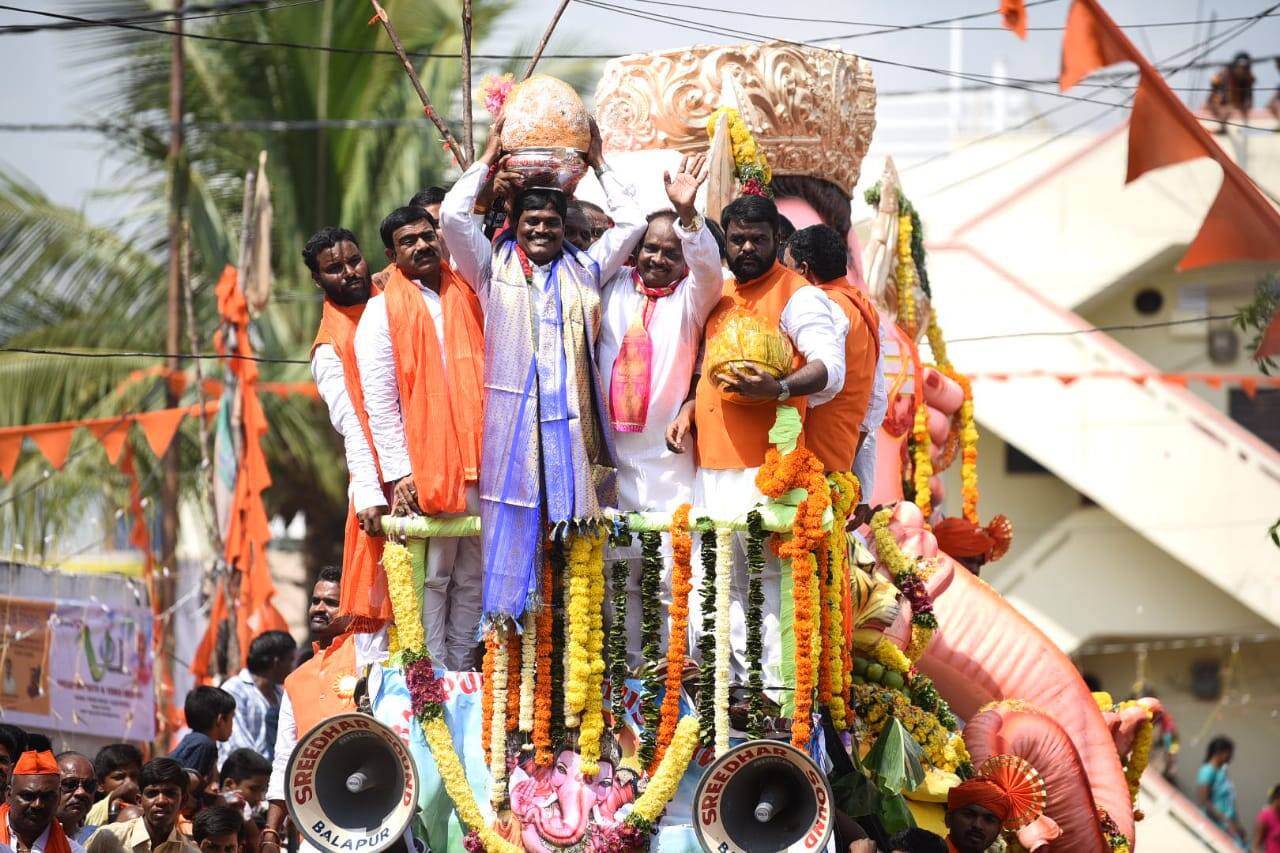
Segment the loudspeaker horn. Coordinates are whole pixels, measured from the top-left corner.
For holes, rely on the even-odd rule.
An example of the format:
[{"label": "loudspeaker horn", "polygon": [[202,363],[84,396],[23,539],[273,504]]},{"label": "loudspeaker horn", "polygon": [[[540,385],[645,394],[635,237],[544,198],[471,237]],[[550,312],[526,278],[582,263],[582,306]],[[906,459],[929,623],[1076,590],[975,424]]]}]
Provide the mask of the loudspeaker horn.
[{"label": "loudspeaker horn", "polygon": [[419,782],[416,767],[407,748],[393,730],[368,715],[353,713],[329,717],[300,738],[287,763],[287,806],[293,822],[310,844],[327,853],[379,853],[394,844],[405,832],[416,812]]},{"label": "loudspeaker horn", "polygon": [[825,774],[805,753],[781,741],[755,740],[730,749],[706,770],[698,785],[694,802],[695,832],[704,850],[720,853],[814,853],[825,850],[833,833],[832,792]]}]

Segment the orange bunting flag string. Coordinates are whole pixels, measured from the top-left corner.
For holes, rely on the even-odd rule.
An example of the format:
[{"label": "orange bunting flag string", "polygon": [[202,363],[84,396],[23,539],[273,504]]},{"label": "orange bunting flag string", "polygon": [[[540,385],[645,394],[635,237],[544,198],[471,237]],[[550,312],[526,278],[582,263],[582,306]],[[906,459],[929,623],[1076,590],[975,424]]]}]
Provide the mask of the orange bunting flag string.
[{"label": "orange bunting flag string", "polygon": [[1011,31],[1025,41],[1027,32],[1027,19],[1024,0],[1001,0],[999,10],[1003,20],[1003,26]]},{"label": "orange bunting flag string", "polygon": [[1094,71],[1121,62],[1136,63],[1140,76],[1130,120],[1127,183],[1154,169],[1209,156],[1221,166],[1224,180],[1197,234],[1176,268],[1181,271],[1234,260],[1280,261],[1280,213],[1264,198],[1247,174],[1225,153],[1149,62],[1095,0],[1073,0],[1064,33],[1060,85],[1064,92]]}]

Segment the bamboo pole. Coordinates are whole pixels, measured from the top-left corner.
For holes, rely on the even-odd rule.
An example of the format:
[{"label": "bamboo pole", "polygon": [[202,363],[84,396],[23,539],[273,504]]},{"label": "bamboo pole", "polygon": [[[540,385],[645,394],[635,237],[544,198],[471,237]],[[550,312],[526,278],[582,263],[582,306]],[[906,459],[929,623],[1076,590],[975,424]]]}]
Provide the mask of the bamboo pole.
[{"label": "bamboo pole", "polygon": [[569,0],[561,0],[561,1],[532,55],[528,66],[522,79],[527,80],[533,73],[559,21],[569,4]]},{"label": "bamboo pole", "polygon": [[470,165],[470,161],[445,123],[436,111],[408,57],[396,32],[379,0],[370,0],[375,12],[375,17],[380,21],[390,40],[423,105],[424,114],[437,128],[446,144],[459,164],[464,169]]},{"label": "bamboo pole", "polygon": [[462,15],[462,33],[463,37],[461,54],[462,70],[462,88],[464,135],[464,144],[470,161],[474,162],[475,156],[472,81],[472,37],[473,25],[472,0],[463,0]]},{"label": "bamboo pole", "polygon": [[[389,535],[404,537],[411,540],[435,538],[454,538],[478,536],[482,532],[479,516],[464,516],[441,518],[426,516],[383,516],[382,523],[384,532]],[[607,520],[624,520],[631,532],[664,532],[670,530],[673,513],[656,511],[628,512],[605,510]],[[797,507],[784,504],[770,503],[754,508],[760,513],[763,530],[773,532],[791,532]],[[690,511],[688,529],[695,530],[699,518],[710,518],[716,528],[743,531],[748,529],[748,512],[729,518],[717,518],[707,511],[695,508]],[[823,518],[823,528],[829,530],[834,518],[829,507]]]}]

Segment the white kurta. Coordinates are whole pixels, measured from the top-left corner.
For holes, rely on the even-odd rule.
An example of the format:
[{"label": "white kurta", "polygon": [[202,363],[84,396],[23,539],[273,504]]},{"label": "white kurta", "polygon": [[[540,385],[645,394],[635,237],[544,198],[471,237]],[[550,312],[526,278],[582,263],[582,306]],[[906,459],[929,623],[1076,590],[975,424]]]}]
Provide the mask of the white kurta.
[{"label": "white kurta", "polygon": [[[670,510],[692,501],[695,461],[692,449],[678,455],[667,448],[664,434],[686,399],[698,357],[705,322],[721,295],[724,280],[717,246],[705,225],[690,233],[675,222],[673,227],[680,239],[688,273],[671,294],[656,300],[648,327],[652,350],[649,405],[643,432],[612,432],[616,450],[619,509],[628,510]],[[613,369],[629,326],[644,309],[647,298],[635,288],[631,267],[623,267],[605,285],[602,296],[602,330],[596,354],[604,385],[604,397],[608,401]],[[635,669],[643,664],[640,623],[641,607],[639,543],[625,549],[609,549],[609,561],[625,557],[630,561],[627,610],[628,664]],[[671,605],[671,555],[669,537],[663,536],[664,569],[661,590],[663,614]],[[666,649],[668,622],[661,618],[661,648]]]},{"label": "white kurta", "polygon": [[327,407],[332,425],[343,439],[345,456],[350,478],[348,494],[357,512],[373,507],[387,504],[382,488],[378,466],[347,392],[342,362],[333,346],[328,344],[317,345],[311,360],[311,372],[321,398]]},{"label": "white kurta", "polygon": [[885,361],[883,347],[887,332],[882,322],[879,328],[880,339],[882,343],[878,357],[871,399],[860,430],[866,437],[854,461],[853,472],[859,482],[863,503],[869,503],[874,490],[876,461],[877,433],[887,413],[887,397],[884,374]]},{"label": "white kurta", "polygon": [[[478,628],[482,609],[483,575],[480,543],[477,537],[431,539],[428,543],[425,585],[422,596],[423,627],[429,653],[452,670],[472,670],[479,664]],[[405,434],[395,359],[384,294],[371,298],[356,330],[355,347],[371,434],[388,484],[412,473]],[[441,299],[436,292],[415,281],[433,321],[442,359],[445,355],[444,339],[445,323]],[[477,514],[479,506],[477,489],[473,485],[467,488],[467,514]]]},{"label": "white kurta", "polygon": [[[849,327],[847,317],[817,286],[808,286],[796,290],[782,311],[779,326],[807,362],[821,361],[827,369],[827,382],[824,388],[808,397],[809,405],[819,405],[833,398],[843,387],[845,372],[845,341]],[[708,510],[715,518],[732,518],[745,513],[765,500],[754,484],[759,467],[737,470],[713,470],[700,468],[695,478],[695,504]],[[763,607],[763,664],[765,685],[770,687],[782,684],[779,667],[782,645],[780,615],[781,570],[777,557],[767,547],[762,582],[765,601]],[[745,650],[748,583],[746,569],[746,534],[738,534],[734,539],[734,573],[731,585],[731,615],[732,678],[737,683],[745,683],[747,672]],[[700,564],[695,559],[694,572],[695,578],[690,610],[699,613]],[[691,620],[691,631],[700,634],[701,620]]]}]

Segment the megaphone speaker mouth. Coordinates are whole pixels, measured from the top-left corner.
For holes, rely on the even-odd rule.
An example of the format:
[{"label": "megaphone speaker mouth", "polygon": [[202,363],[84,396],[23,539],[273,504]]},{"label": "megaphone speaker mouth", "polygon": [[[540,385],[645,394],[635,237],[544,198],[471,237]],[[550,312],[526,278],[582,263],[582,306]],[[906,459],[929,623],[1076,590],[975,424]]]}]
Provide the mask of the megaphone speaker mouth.
[{"label": "megaphone speaker mouth", "polygon": [[380,853],[403,835],[415,812],[418,787],[416,768],[406,747],[391,729],[364,714],[344,714],[324,720],[299,740],[288,762],[288,807],[291,816],[308,842],[321,850],[336,853]]},{"label": "megaphone speaker mouth", "polygon": [[695,831],[704,849],[718,853],[776,853],[780,851],[811,853],[826,849],[834,828],[831,790],[825,774],[805,753],[782,741],[756,740],[729,750],[707,769],[699,783],[694,802]]}]

